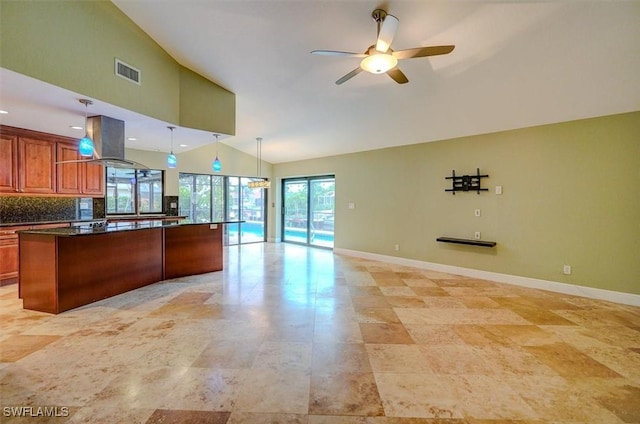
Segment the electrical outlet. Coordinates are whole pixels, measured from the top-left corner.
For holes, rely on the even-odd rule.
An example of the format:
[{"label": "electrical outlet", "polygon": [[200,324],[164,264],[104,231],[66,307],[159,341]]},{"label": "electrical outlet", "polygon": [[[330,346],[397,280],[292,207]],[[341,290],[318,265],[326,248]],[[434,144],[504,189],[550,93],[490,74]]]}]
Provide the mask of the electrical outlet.
[{"label": "electrical outlet", "polygon": [[476,231],[474,235],[475,239],[477,239],[477,240],[481,239],[481,233],[478,231]]},{"label": "electrical outlet", "polygon": [[395,244],[395,251],[399,251],[400,250],[400,246],[399,244]]},{"label": "electrical outlet", "polygon": [[564,265],[563,268],[563,274],[568,275],[572,274],[571,273],[571,266],[569,265]]},{"label": "electrical outlet", "polygon": [[475,209],[475,213],[474,211],[476,217],[480,217],[481,215],[481,210],[479,209]]}]

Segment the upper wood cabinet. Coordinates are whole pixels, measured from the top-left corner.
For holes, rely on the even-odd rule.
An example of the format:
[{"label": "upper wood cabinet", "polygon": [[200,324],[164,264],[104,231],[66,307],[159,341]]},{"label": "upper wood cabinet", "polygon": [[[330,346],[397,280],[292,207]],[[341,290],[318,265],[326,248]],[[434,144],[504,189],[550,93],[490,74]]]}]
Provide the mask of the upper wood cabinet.
[{"label": "upper wood cabinet", "polygon": [[19,192],[42,193],[50,194],[56,192],[56,144],[46,140],[42,140],[23,137],[19,137],[18,148],[18,158]]},{"label": "upper wood cabinet", "polygon": [[[57,193],[76,194],[81,194],[81,164],[79,163],[56,164],[57,176]],[[64,143],[57,143],[57,162],[76,160],[79,159],[78,149],[76,145]]]},{"label": "upper wood cabinet", "polygon": [[105,173],[104,166],[96,164],[92,164],[84,163],[81,168],[83,177],[81,181],[82,183],[82,193],[91,196],[104,196]]},{"label": "upper wood cabinet", "polygon": [[18,183],[18,177],[17,173],[18,169],[18,145],[17,143],[18,137],[1,133],[0,136],[0,192],[17,192],[19,188]]},{"label": "upper wood cabinet", "polygon": [[0,126],[0,193],[6,194],[61,195],[100,197],[104,195],[104,169],[102,165],[79,163],[57,163],[82,159],[77,150],[77,140],[13,127]]},{"label": "upper wood cabinet", "polygon": [[[104,191],[104,169],[103,165],[84,163],[57,163],[57,192],[67,194],[85,194],[91,196],[96,196],[103,195]],[[82,159],[78,152],[78,148],[76,144],[58,142],[57,145],[57,162],[78,160]]]}]

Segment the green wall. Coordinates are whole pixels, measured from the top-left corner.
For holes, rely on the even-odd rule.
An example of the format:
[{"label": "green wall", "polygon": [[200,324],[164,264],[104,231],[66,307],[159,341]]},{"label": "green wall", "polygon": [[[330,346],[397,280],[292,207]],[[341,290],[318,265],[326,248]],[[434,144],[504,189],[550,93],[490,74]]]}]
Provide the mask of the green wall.
[{"label": "green wall", "polygon": [[[231,135],[235,133],[235,95],[180,65],[110,1],[24,1],[0,0],[0,66],[69,90],[151,117],[183,126]],[[141,71],[141,85],[134,84],[115,75],[115,57]]]},{"label": "green wall", "polygon": [[[631,293],[640,294],[640,195],[637,190],[640,185],[640,112],[631,113],[401,147],[274,165],[272,174],[277,180],[295,175],[336,174],[336,194],[335,247],[449,265]],[[482,182],[491,191],[452,194],[444,191],[452,185],[446,178],[455,169],[457,175],[474,174],[477,168],[490,176]],[[497,241],[497,247],[492,249],[439,243],[434,240],[440,236],[474,238],[474,231],[480,231],[483,239]],[[564,264],[572,265],[572,274],[565,276],[562,272]],[[497,185],[503,186],[503,195],[494,194]],[[474,209],[481,209],[481,217],[475,217]],[[394,244],[400,244],[400,251],[394,251]],[[347,208],[350,202],[356,203],[354,209]]]}]

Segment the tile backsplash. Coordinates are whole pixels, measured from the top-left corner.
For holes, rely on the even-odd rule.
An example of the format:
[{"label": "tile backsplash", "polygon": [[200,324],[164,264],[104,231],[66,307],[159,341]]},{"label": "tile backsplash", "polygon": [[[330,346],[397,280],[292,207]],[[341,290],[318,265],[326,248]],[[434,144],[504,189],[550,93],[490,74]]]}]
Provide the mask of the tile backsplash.
[{"label": "tile backsplash", "polygon": [[0,196],[0,224],[25,223],[49,221],[58,221],[84,219],[91,219],[93,214],[91,206],[91,199],[84,199],[65,197],[40,197],[18,196]]},{"label": "tile backsplash", "polygon": [[168,216],[178,216],[178,196],[165,196],[164,199],[164,213]]}]

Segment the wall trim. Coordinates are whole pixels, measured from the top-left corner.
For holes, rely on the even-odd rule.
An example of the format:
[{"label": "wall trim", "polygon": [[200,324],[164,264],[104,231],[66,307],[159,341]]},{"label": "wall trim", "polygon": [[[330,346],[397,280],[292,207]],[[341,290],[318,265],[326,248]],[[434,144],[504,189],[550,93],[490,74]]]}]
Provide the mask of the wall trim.
[{"label": "wall trim", "polygon": [[601,289],[558,282],[514,275],[505,274],[455,266],[416,260],[373,253],[340,248],[333,248],[334,253],[339,255],[350,256],[418,268],[483,279],[496,282],[549,291],[607,301],[634,306],[640,306],[640,295]]}]

